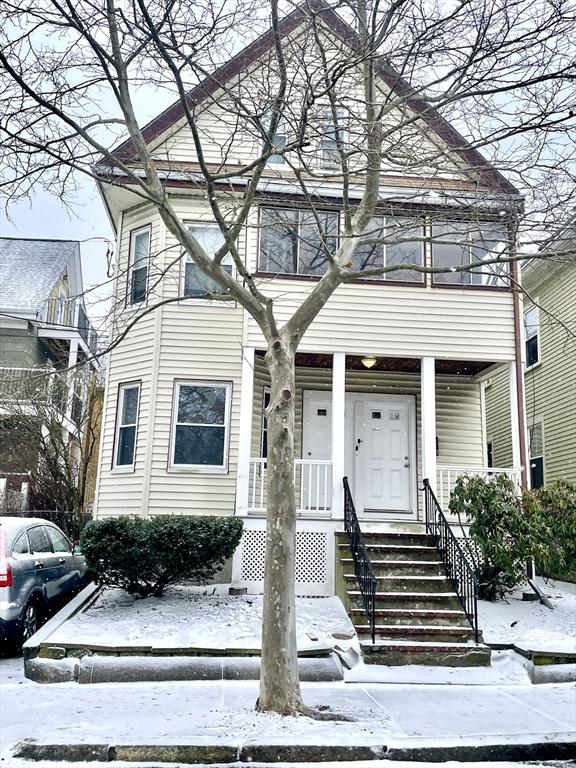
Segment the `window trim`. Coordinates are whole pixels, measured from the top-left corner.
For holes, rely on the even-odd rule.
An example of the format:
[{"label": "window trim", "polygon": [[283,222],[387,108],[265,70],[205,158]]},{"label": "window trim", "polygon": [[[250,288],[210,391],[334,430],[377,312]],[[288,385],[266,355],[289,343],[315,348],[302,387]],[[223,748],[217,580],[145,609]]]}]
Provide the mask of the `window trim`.
[{"label": "window trim", "polygon": [[[139,421],[141,398],[141,380],[133,380],[128,382],[122,382],[118,384],[116,403],[116,414],[114,436],[111,470],[116,473],[131,473],[135,472]],[[119,446],[119,442],[120,430],[122,426],[134,426],[135,430],[133,456],[133,460],[131,464],[117,464],[117,453]],[[121,425],[120,422],[124,399],[124,391],[131,388],[138,388],[138,395],[135,425]]]},{"label": "window trim", "polygon": [[[535,298],[533,303],[523,309],[522,320],[522,328],[524,347],[524,352],[525,356],[524,367],[525,371],[529,371],[540,365],[542,361],[541,338],[540,308],[538,298]],[[528,364],[528,352],[527,347],[529,339],[526,330],[526,316],[531,310],[535,310],[537,314],[537,328],[535,336],[536,340],[537,358],[535,362]],[[530,339],[535,338],[532,335]]]},{"label": "window trim", "polygon": [[[180,303],[195,305],[236,307],[236,301],[219,301],[193,296],[185,296],[184,291],[185,291],[186,263],[194,263],[185,250],[181,261],[181,265],[179,283]],[[188,229],[197,227],[212,228],[221,231],[218,225],[215,221],[189,220],[187,219],[182,221],[183,226]],[[237,276],[234,261],[230,252],[223,260],[224,264],[229,258],[231,269],[231,275],[234,280]]]},{"label": "window trim", "polygon": [[[229,380],[217,380],[175,379],[173,384],[170,434],[167,471],[178,473],[227,474],[229,470],[229,452],[231,421],[231,412],[233,388],[233,382]],[[175,443],[180,386],[214,387],[225,388],[226,394],[224,421],[224,428],[223,465],[174,464]]]},{"label": "window trim", "polygon": [[[150,261],[151,255],[152,229],[152,224],[147,224],[131,230],[129,234],[129,245],[126,294],[126,307],[132,309],[136,309],[141,306],[147,304],[149,284]],[[145,295],[142,301],[134,302],[131,300],[132,294],[132,276],[134,268],[134,253],[136,238],[143,231],[147,231],[149,236],[148,243],[148,250],[146,272],[146,284]]]},{"label": "window trim", "polygon": [[[491,285],[467,283],[442,282],[440,278],[447,273],[430,273],[430,286],[435,289],[462,290],[472,290],[506,292],[511,292],[513,288],[510,278],[510,265],[506,262],[504,265],[507,271],[500,277],[506,284],[498,285]],[[430,220],[425,237],[428,240],[430,248],[430,266],[434,269],[434,247],[435,243],[434,238],[434,226],[450,223],[459,223],[472,224],[476,222],[468,220],[455,218],[446,220],[436,219]],[[480,224],[497,224],[499,221],[491,220],[480,220],[476,223]],[[467,241],[467,245],[470,250],[470,263],[472,263],[471,258],[471,242]],[[473,275],[472,269],[463,274]]]}]

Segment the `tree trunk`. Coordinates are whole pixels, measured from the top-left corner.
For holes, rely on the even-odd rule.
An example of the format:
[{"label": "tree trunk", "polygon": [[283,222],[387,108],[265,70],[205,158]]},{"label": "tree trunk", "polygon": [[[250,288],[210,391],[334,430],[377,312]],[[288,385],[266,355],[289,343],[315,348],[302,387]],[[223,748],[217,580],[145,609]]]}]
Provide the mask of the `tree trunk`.
[{"label": "tree trunk", "polygon": [[271,343],[266,357],[271,379],[271,398],[268,413],[267,513],[266,557],[264,587],[260,692],[257,708],[262,711],[272,711],[289,716],[304,711],[298,675],[295,611],[295,557],[296,511],[294,480],[295,354],[283,340],[277,339]]}]

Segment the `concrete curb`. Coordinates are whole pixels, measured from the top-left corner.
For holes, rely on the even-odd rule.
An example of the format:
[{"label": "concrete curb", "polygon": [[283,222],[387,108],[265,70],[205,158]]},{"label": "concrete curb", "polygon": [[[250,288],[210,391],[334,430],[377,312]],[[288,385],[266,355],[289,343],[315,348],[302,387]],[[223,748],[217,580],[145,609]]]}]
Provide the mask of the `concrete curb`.
[{"label": "concrete curb", "polygon": [[551,734],[547,738],[526,736],[513,739],[502,736],[480,737],[480,743],[442,743],[438,739],[428,743],[424,740],[397,740],[389,745],[367,744],[302,744],[200,743],[181,745],[40,744],[31,740],[18,743],[13,752],[14,757],[35,761],[66,761],[70,762],[93,761],[112,762],[116,761],[201,764],[244,763],[286,763],[290,764],[372,760],[444,762],[451,761],[471,762],[486,761],[566,760],[576,757],[576,740],[573,735]]},{"label": "concrete curb", "polygon": [[528,672],[531,682],[534,684],[576,682],[576,663],[545,665],[536,665],[531,662],[528,666]]}]

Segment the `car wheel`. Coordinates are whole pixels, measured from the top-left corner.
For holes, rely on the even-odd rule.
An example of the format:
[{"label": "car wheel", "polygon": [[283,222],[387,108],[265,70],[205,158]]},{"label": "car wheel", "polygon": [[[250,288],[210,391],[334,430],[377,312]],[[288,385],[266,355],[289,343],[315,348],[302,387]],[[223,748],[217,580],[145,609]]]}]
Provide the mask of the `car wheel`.
[{"label": "car wheel", "polygon": [[40,625],[40,620],[38,609],[36,604],[32,602],[27,604],[21,620],[20,639],[21,646],[36,632]]}]

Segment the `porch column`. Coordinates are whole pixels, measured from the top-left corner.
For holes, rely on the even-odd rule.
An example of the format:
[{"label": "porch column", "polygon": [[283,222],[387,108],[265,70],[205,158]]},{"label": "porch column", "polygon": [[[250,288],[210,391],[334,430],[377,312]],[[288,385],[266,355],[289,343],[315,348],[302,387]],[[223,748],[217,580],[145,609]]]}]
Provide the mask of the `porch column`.
[{"label": "porch column", "polygon": [[422,454],[422,477],[428,479],[431,487],[435,494],[437,493],[437,471],[436,448],[436,409],[435,386],[435,357],[422,357],[421,362],[421,432]]},{"label": "porch column", "polygon": [[332,497],[332,517],[339,518],[343,517],[343,487],[342,483],[345,471],[345,393],[346,359],[345,353],[333,353],[332,396],[332,476],[333,480]]},{"label": "porch column", "polygon": [[249,490],[251,439],[253,411],[254,370],[255,350],[251,347],[243,347],[242,374],[239,423],[239,439],[236,496],[236,507],[235,511],[237,515],[246,515],[248,510]]},{"label": "porch column", "polygon": [[509,392],[511,423],[510,421],[511,433],[512,461],[512,467],[520,470],[522,484],[525,488],[530,474],[527,470],[528,461],[523,460],[522,444],[526,445],[526,441],[522,439],[522,433],[525,427],[524,424],[523,414],[519,408],[518,374],[516,361],[509,362]]}]

